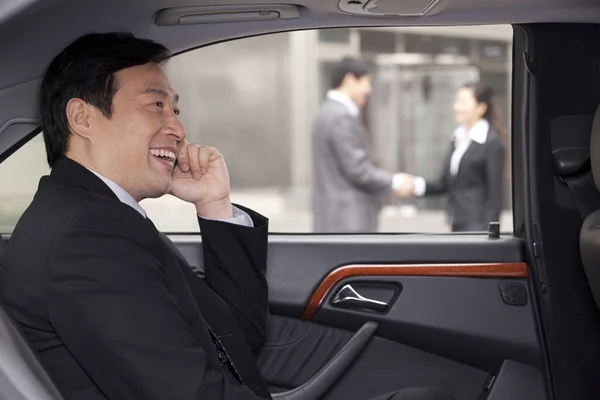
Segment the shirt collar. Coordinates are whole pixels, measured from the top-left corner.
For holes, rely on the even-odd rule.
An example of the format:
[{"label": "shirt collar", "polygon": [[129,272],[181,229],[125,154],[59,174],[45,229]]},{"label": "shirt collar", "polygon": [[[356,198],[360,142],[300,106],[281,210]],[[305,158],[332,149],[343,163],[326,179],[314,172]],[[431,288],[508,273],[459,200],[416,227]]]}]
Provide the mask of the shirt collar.
[{"label": "shirt collar", "polygon": [[111,180],[96,172],[88,168],[87,169],[93,173],[99,178],[111,189],[121,202],[130,206],[140,213],[145,219],[147,216],[145,210],[139,205],[131,195],[117,184]]},{"label": "shirt collar", "polygon": [[454,133],[455,138],[459,140],[465,138],[467,138],[480,144],[484,144],[487,140],[488,133],[490,127],[488,121],[484,119],[482,119],[474,125],[471,129],[467,131],[466,126],[462,125],[457,128]]},{"label": "shirt collar", "polygon": [[335,90],[329,90],[327,94],[327,98],[338,102],[345,106],[352,116],[357,117],[360,113],[359,109],[354,101],[350,99],[347,95],[339,91]]}]

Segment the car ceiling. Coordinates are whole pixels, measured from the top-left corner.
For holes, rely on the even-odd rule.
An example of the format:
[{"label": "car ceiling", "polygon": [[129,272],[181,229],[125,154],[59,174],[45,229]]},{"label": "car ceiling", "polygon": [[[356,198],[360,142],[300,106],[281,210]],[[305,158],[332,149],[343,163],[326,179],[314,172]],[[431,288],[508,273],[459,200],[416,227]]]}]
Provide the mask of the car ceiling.
[{"label": "car ceiling", "polygon": [[[0,5],[0,145],[0,154],[37,127],[37,91],[41,75],[52,57],[71,41],[83,33],[122,30],[128,30],[139,36],[156,40],[164,44],[174,52],[180,52],[208,44],[234,38],[281,31],[343,26],[446,25],[499,24],[538,22],[561,22],[600,23],[600,2],[596,0],[440,0],[425,17],[365,16],[347,14],[340,9],[338,0],[297,0],[292,3],[301,8],[300,18],[262,21],[188,25],[158,26],[153,22],[157,12],[165,8],[195,6],[261,4],[285,4],[285,1],[269,0],[99,0],[95,1],[75,0],[1,0]],[[417,1],[429,2],[429,0],[398,0],[397,4],[413,4]],[[389,4],[396,0],[378,0]]]}]

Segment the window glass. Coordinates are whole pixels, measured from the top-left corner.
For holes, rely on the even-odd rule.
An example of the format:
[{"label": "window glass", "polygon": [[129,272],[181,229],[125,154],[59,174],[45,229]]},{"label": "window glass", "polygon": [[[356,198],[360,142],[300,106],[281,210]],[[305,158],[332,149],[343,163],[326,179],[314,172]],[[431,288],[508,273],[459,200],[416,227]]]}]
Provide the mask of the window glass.
[{"label": "window glass", "polygon": [[[192,141],[217,147],[225,157],[231,177],[232,200],[270,217],[270,232],[302,233],[311,232],[451,232],[456,215],[479,209],[468,217],[473,221],[465,230],[484,230],[487,225],[483,203],[501,203],[500,221],[502,232],[512,231],[510,164],[510,108],[512,27],[508,26],[408,28],[371,29],[365,28],[294,32],[241,39],[199,49],[177,56],[168,63],[166,70],[173,86],[180,95],[181,118]],[[315,138],[315,120],[326,103],[336,65],[345,56],[360,58],[369,66],[372,92],[355,120],[365,128],[358,133],[331,135],[348,141],[357,140],[361,143],[353,150],[366,152],[369,165],[389,173],[404,172],[424,178],[428,192],[432,190],[444,171],[449,172],[455,134],[459,125],[454,107],[457,92],[466,82],[481,81],[494,89],[494,108],[500,118],[494,123],[504,127],[498,135],[506,152],[503,176],[496,182],[486,182],[490,166],[482,152],[482,144],[471,139],[459,160],[458,172],[446,174],[447,191],[420,197],[401,198],[369,182],[369,178],[347,178],[351,167],[365,168],[363,164],[352,164],[348,142],[336,143],[329,137],[323,142]],[[0,180],[7,189],[0,194],[0,224],[2,232],[10,232],[35,192],[40,176],[48,172],[41,134],[0,165]],[[193,207],[169,196],[141,201],[159,229],[168,232],[198,232]],[[313,215],[342,219],[319,228]],[[335,197],[315,196],[317,182]],[[491,187],[501,188],[496,199],[486,197]],[[339,148],[334,154],[327,146]],[[326,158],[317,165],[317,157]],[[334,121],[331,129],[339,128]]]},{"label": "window glass", "polygon": [[323,42],[342,43],[348,43],[350,40],[350,29],[339,28],[341,29],[325,29],[319,31],[319,40]]},{"label": "window glass", "polygon": [[0,165],[0,182],[5,190],[0,191],[0,233],[11,233],[18,220],[29,204],[32,200],[38,185],[40,177],[49,173],[50,169],[46,161],[45,147],[42,135],[40,134],[29,141]]}]

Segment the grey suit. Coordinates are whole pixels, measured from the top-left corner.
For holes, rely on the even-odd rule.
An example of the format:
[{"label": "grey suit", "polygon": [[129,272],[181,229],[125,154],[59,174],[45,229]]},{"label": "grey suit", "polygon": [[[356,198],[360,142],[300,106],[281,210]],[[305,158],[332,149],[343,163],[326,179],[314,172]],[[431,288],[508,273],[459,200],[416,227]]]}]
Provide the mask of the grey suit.
[{"label": "grey suit", "polygon": [[372,151],[366,131],[361,121],[356,117],[342,104],[330,99],[323,102],[313,126],[313,225],[315,232],[373,232],[377,230],[377,221],[381,203],[380,197],[391,194],[393,176],[391,172],[377,168],[372,161]]}]

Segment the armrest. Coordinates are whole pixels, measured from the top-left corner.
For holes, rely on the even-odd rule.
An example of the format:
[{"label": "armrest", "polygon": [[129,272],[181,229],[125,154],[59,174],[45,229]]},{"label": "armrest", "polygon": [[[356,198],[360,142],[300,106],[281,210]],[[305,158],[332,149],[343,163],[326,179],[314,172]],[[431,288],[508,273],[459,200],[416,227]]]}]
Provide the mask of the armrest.
[{"label": "armrest", "polygon": [[341,378],[345,372],[363,350],[375,333],[378,327],[376,322],[368,321],[358,331],[330,361],[314,376],[302,385],[289,391],[278,393],[272,395],[272,400],[312,400],[321,398]]}]

